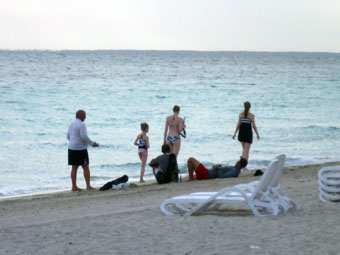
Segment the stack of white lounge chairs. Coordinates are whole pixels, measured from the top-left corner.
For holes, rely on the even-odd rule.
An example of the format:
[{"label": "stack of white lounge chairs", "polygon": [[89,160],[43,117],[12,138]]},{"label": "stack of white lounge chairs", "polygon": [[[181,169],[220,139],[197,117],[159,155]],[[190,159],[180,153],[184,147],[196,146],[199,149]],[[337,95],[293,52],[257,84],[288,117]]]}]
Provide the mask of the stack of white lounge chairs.
[{"label": "stack of white lounge chairs", "polygon": [[232,206],[235,205],[244,205],[248,207],[255,216],[274,215],[285,214],[289,211],[296,211],[297,207],[295,201],[289,198],[280,188],[279,182],[281,174],[283,170],[286,156],[283,154],[278,154],[270,163],[259,181],[251,182],[247,184],[239,184],[232,187],[227,187],[217,192],[200,192],[176,197],[165,200],[161,205],[161,209],[165,215],[172,215],[176,213],[188,216],[197,214],[205,210],[216,210],[222,205]]},{"label": "stack of white lounge chairs", "polygon": [[330,166],[328,167],[324,167],[320,169],[318,173],[319,193],[319,197],[321,201],[328,203],[335,203],[340,202],[340,166]]}]

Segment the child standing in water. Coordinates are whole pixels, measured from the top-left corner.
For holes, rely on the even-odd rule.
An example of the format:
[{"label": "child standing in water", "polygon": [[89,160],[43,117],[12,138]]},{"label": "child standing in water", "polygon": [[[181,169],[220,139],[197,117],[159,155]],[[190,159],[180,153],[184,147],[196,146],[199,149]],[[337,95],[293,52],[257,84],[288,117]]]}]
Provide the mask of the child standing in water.
[{"label": "child standing in water", "polygon": [[138,146],[138,154],[141,161],[140,179],[140,183],[144,182],[144,178],[143,180],[145,169],[146,163],[148,155],[149,141],[149,137],[147,136],[148,130],[149,132],[149,127],[147,123],[141,123],[141,127],[142,133],[137,136],[134,142],[134,145]]}]

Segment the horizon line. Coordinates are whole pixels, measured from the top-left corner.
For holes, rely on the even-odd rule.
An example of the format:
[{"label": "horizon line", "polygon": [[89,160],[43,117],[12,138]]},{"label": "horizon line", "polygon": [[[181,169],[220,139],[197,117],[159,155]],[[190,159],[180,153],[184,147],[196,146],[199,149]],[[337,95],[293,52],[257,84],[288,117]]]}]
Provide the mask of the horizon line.
[{"label": "horizon line", "polygon": [[43,49],[33,49],[35,48],[27,49],[16,49],[0,48],[0,51],[56,51],[54,52],[61,51],[147,51],[151,52],[152,51],[157,52],[155,51],[172,52],[233,52],[238,53],[242,52],[247,53],[320,53],[335,54],[339,54],[340,52],[324,51],[296,51],[292,50],[288,51],[272,51],[250,50],[184,50],[186,49],[180,50],[172,50],[166,49],[168,50],[152,49],[47,49],[49,48]]}]

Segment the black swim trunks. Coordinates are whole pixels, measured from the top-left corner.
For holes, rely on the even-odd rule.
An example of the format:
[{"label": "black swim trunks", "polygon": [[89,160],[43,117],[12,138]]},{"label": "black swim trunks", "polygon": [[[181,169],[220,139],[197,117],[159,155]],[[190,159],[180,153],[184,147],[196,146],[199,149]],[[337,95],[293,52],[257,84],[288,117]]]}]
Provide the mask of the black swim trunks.
[{"label": "black swim trunks", "polygon": [[68,165],[78,165],[76,166],[83,165],[88,165],[89,163],[89,158],[87,149],[83,150],[74,150],[68,149]]}]

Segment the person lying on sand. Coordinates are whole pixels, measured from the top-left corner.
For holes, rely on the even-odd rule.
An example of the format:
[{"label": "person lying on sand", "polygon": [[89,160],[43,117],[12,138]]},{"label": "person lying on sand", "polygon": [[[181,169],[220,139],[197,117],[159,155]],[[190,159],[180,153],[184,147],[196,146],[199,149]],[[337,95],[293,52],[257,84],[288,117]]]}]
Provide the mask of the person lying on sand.
[{"label": "person lying on sand", "polygon": [[212,169],[208,169],[201,163],[196,159],[192,157],[190,157],[187,162],[189,178],[189,182],[190,181],[194,180],[194,171],[196,174],[196,179],[198,180],[202,180],[220,178],[234,178],[239,176],[241,169],[245,168],[247,165],[247,160],[244,158],[240,157],[240,160],[236,162],[235,166],[223,166],[223,168],[220,164],[216,164],[212,166]]}]

